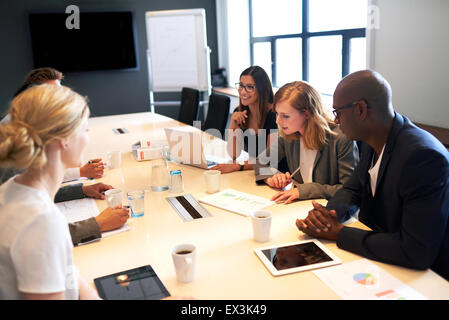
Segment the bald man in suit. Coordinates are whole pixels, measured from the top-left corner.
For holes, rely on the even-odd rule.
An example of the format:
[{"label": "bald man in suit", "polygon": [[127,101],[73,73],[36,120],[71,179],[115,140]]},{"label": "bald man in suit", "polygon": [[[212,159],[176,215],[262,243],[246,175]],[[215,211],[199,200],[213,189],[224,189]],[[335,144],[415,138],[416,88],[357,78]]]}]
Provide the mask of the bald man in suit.
[{"label": "bald man in suit", "polygon": [[[431,134],[417,127],[406,117],[394,111],[392,103],[392,93],[390,85],[379,73],[371,70],[363,70],[348,75],[338,84],[333,97],[334,113],[342,131],[350,139],[363,141],[360,162],[347,182],[328,202],[325,208],[315,202],[306,219],[296,221],[297,228],[310,236],[336,241],[339,247],[370,259],[415,269],[424,270],[430,268],[449,281],[449,232],[448,227],[449,205],[449,154],[446,148]],[[370,227],[372,231],[368,231],[344,226],[340,224],[355,214],[358,210],[359,221]]]}]

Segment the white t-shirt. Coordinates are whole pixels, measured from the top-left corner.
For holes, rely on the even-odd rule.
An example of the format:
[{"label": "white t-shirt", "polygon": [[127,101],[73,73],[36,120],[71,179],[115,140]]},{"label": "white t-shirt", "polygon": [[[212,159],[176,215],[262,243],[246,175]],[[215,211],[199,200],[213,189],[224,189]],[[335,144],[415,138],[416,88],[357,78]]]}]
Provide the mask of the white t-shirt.
[{"label": "white t-shirt", "polygon": [[370,182],[372,193],[373,198],[375,194],[379,170],[383,155],[384,150],[385,148],[385,144],[382,149],[381,153],[373,167],[374,153],[373,156],[371,166],[372,167],[368,170],[370,177]]},{"label": "white t-shirt", "polygon": [[14,182],[14,176],[0,187],[0,299],[20,299],[20,292],[29,293],[50,293],[65,292],[66,299],[79,299],[77,275],[73,262],[73,247],[66,219],[55,205],[46,192]]},{"label": "white t-shirt", "polygon": [[304,183],[308,183],[313,182],[313,168],[317,153],[317,150],[313,150],[306,147],[305,145],[302,137],[300,137],[300,165],[301,175],[303,179]]}]

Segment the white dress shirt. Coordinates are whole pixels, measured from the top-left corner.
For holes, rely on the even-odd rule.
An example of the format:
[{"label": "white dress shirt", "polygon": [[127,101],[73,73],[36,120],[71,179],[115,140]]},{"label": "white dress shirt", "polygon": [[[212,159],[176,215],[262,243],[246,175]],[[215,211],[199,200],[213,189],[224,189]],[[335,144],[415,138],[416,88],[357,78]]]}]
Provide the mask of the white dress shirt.
[{"label": "white dress shirt", "polygon": [[[373,166],[373,163],[371,165],[371,167],[368,171],[370,176],[370,181],[372,193],[372,194],[374,198],[377,181],[380,165],[383,155],[384,150],[385,148],[385,144],[382,149],[381,153],[377,160],[375,164]],[[372,161],[373,162],[374,159],[374,153]]]},{"label": "white dress shirt", "polygon": [[303,137],[300,137],[300,167],[301,175],[303,179],[304,183],[308,183],[313,182],[313,168],[317,153],[317,150],[313,150],[306,147],[303,141]]}]

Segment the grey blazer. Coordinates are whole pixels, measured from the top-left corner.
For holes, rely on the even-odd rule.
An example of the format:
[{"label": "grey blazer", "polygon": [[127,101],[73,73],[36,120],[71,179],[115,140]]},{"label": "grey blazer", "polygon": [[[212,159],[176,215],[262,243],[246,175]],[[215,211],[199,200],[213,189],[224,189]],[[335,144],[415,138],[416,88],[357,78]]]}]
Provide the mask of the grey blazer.
[{"label": "grey blazer", "polygon": [[[359,155],[357,146],[355,142],[347,140],[338,126],[332,130],[338,135],[327,135],[327,144],[322,148],[318,150],[314,163],[312,175],[313,182],[309,183],[303,183],[301,175],[299,171],[292,177],[294,185],[299,191],[300,199],[324,198],[329,199],[335,194],[350,177],[359,160]],[[280,136],[277,141],[268,149],[259,155],[256,161],[255,170],[256,182],[259,183],[275,174],[281,172],[272,166],[269,166],[270,154],[276,151],[278,156],[276,165],[285,157],[291,174],[299,167],[300,161],[300,140],[294,140],[289,142]]]}]

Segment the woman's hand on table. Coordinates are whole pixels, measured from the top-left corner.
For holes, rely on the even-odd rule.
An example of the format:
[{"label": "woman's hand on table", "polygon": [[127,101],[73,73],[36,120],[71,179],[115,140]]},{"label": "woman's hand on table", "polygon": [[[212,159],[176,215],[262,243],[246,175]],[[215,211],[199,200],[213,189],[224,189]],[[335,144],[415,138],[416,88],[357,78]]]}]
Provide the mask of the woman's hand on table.
[{"label": "woman's hand on table", "polygon": [[284,173],[278,173],[276,174],[271,177],[264,179],[265,183],[271,187],[282,189],[283,188],[292,182],[292,180],[289,172]]},{"label": "woman's hand on table", "polygon": [[278,203],[284,202],[284,204],[288,204],[300,198],[299,190],[296,188],[292,188],[292,189],[285,191],[280,192],[274,195],[270,200],[275,202]]}]

